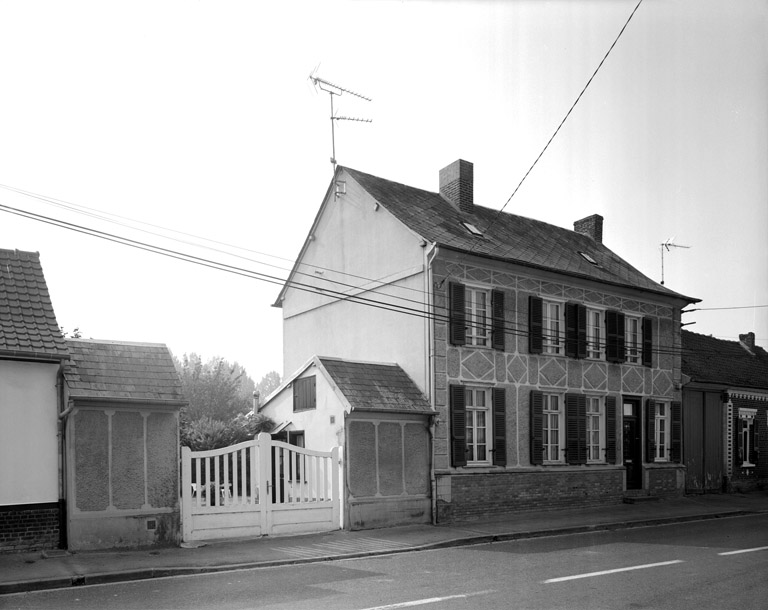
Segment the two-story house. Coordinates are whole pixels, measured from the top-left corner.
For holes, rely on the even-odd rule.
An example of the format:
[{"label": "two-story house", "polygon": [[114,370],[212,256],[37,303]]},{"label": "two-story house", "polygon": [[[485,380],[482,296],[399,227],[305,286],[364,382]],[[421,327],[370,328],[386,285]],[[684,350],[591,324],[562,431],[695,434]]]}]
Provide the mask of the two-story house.
[{"label": "two-story house", "polygon": [[629,493],[651,495],[679,494],[684,490],[684,474],[680,459],[681,412],[680,309],[698,299],[680,295],[643,275],[602,243],[602,217],[595,215],[576,222],[573,230],[475,205],[473,198],[473,165],[460,159],[439,172],[439,193],[415,188],[343,167],[338,167],[295,265],[276,302],[284,316],[284,372],[289,376],[315,355],[369,362],[397,363],[425,395],[434,411],[431,433],[432,510],[438,522],[509,511],[619,502]]}]

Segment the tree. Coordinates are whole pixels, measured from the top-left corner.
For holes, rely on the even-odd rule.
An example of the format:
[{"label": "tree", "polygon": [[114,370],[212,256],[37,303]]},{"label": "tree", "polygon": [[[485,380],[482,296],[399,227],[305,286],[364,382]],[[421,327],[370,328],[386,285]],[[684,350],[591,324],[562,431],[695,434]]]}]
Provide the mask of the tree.
[{"label": "tree", "polygon": [[281,378],[277,372],[273,370],[263,376],[259,383],[255,385],[255,390],[259,392],[260,398],[262,401],[273,391],[280,386]]}]

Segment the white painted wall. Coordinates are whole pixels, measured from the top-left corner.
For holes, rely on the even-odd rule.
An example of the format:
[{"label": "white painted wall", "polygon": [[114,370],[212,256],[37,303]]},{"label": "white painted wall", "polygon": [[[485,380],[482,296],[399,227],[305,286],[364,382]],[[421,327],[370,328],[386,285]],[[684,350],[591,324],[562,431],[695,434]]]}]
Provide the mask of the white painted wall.
[{"label": "white painted wall", "polygon": [[[300,377],[316,376],[316,387],[317,409],[293,412],[293,390],[291,384],[278,394],[259,411],[269,417],[278,425],[287,421],[292,423],[286,429],[290,431],[298,431],[303,430],[305,434],[305,448],[321,451],[328,451],[337,446],[344,446],[344,420],[345,410],[343,405],[323,374],[318,371],[316,367],[312,364]],[[331,425],[330,418],[335,417],[335,422]]]},{"label": "white painted wall", "polygon": [[[309,242],[299,270],[307,275],[296,275],[293,280],[331,291],[350,292],[375,301],[394,303],[423,312],[425,299],[424,266],[425,251],[420,239],[371,198],[351,177],[342,172],[341,179],[346,181],[346,194],[336,198],[331,195]],[[283,307],[284,376],[288,376],[314,355],[399,364],[424,392],[428,391],[425,366],[426,319],[338,299],[338,295],[325,295],[289,288],[286,292]]]},{"label": "white painted wall", "polygon": [[0,361],[0,505],[44,503],[58,501],[58,471],[57,400],[56,387],[58,364],[8,361]]}]

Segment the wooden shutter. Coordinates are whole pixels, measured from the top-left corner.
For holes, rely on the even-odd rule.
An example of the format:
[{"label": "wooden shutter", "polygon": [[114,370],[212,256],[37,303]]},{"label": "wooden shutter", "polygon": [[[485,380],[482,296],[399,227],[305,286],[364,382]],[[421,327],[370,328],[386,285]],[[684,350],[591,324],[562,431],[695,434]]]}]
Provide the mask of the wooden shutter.
[{"label": "wooden shutter", "polygon": [[504,292],[497,290],[493,290],[491,294],[492,316],[492,348],[503,351],[505,350],[505,307]]},{"label": "wooden shutter", "polygon": [[654,400],[648,399],[646,402],[646,420],[647,424],[646,428],[646,462],[652,462],[655,460],[656,451],[655,434],[655,426],[656,404]]},{"label": "wooden shutter", "polygon": [[581,305],[577,309],[577,352],[576,357],[582,359],[587,357],[587,310],[585,306]]},{"label": "wooden shutter", "polygon": [[653,361],[652,357],[653,353],[653,323],[652,318],[644,317],[642,321],[642,363],[644,366],[651,367]]},{"label": "wooden shutter", "polygon": [[606,428],[605,433],[606,461],[609,464],[614,464],[616,461],[617,437],[616,432],[616,396],[607,396],[605,400],[605,424]]},{"label": "wooden shutter", "polygon": [[529,352],[533,354],[541,354],[543,351],[543,302],[541,298],[534,296],[529,296]]},{"label": "wooden shutter", "polygon": [[497,466],[506,466],[507,461],[506,456],[507,452],[506,435],[506,393],[504,388],[492,388],[492,404],[493,412],[492,416],[493,428],[493,464]]},{"label": "wooden shutter", "polygon": [[293,383],[293,410],[298,411],[316,408],[316,376],[295,379]]},{"label": "wooden shutter", "polygon": [[566,423],[566,459],[568,463],[573,465],[586,464],[587,460],[586,433],[586,399],[585,395],[570,394],[565,395]]},{"label": "wooden shutter", "polygon": [[578,353],[578,328],[577,323],[579,306],[575,303],[565,303],[565,355],[568,357],[576,358]]},{"label": "wooden shutter", "polygon": [[671,417],[670,456],[669,457],[670,461],[677,463],[681,463],[682,431],[682,406],[680,401],[675,401],[671,403],[670,413]]},{"label": "wooden shutter", "polygon": [[449,283],[449,340],[452,345],[466,345],[466,307],[465,286],[457,283]]},{"label": "wooden shutter", "polygon": [[466,465],[466,410],[465,387],[457,385],[450,385],[451,436],[451,448],[452,466],[457,467]]},{"label": "wooden shutter", "polygon": [[624,335],[625,329],[624,324],[625,320],[624,315],[616,311],[610,310],[606,312],[606,357],[607,361],[616,363],[625,361],[625,340]]},{"label": "wooden shutter", "polygon": [[539,465],[543,464],[543,392],[535,391],[531,391],[530,404],[530,457],[532,465]]}]

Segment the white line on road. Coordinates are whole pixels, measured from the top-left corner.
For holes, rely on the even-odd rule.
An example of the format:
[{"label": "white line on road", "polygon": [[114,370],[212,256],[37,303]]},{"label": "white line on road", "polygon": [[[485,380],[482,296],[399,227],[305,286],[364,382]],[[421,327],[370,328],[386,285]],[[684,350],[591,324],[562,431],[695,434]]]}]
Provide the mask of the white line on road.
[{"label": "white line on road", "polygon": [[454,599],[465,599],[469,597],[487,594],[495,592],[494,590],[489,590],[485,591],[482,591],[464,594],[422,599],[379,606],[363,609],[366,610],[390,610],[417,606],[441,602]]},{"label": "white line on road", "polygon": [[543,581],[543,584],[555,583],[598,576],[607,575],[621,572],[658,567],[682,563],[682,560],[671,560],[673,561],[662,562],[614,569],[582,574],[556,578],[554,578]]},{"label": "white line on road", "polygon": [[739,554],[759,551],[768,550],[768,545],[763,547],[759,547],[748,549],[744,549],[726,552],[717,553],[718,555],[723,556]]}]

